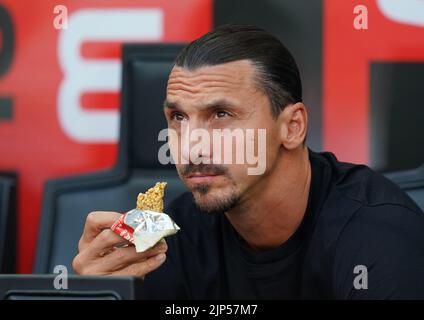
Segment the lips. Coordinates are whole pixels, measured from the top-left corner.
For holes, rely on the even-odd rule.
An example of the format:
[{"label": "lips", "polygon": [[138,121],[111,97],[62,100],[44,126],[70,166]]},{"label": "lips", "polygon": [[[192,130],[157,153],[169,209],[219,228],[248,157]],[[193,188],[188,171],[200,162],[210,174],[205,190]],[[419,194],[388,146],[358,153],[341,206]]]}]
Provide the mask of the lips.
[{"label": "lips", "polygon": [[208,182],[215,178],[216,177],[221,175],[219,174],[201,173],[192,173],[187,176],[187,179],[193,182],[199,183],[203,183]]},{"label": "lips", "polygon": [[205,173],[195,172],[197,173],[192,173],[187,176],[187,178],[200,177],[216,176],[219,174]]}]

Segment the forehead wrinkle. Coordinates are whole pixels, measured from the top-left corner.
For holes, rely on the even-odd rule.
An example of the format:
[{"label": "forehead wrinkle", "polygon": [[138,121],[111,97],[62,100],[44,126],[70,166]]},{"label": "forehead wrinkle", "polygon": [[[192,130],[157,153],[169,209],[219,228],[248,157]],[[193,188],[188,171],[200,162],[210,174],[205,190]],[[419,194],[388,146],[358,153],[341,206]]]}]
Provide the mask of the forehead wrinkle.
[{"label": "forehead wrinkle", "polygon": [[234,78],[228,75],[223,76],[221,75],[200,75],[195,78],[194,81],[189,81],[194,78],[192,76],[189,80],[185,77],[176,77],[174,78],[170,77],[167,88],[167,93],[176,94],[180,91],[191,94],[198,94],[207,91],[211,93],[216,92],[214,91],[225,92],[239,90],[248,85],[245,79],[241,78]]},{"label": "forehead wrinkle", "polygon": [[207,85],[212,83],[216,85],[217,84],[228,85],[232,86],[236,85],[245,84],[246,82],[246,77],[237,77],[237,78],[232,75],[228,75],[226,74],[222,75],[210,74],[204,74],[200,75],[190,76],[185,75],[177,76],[170,76],[168,83],[169,87],[170,86],[177,84],[188,86],[201,86],[205,84]]},{"label": "forehead wrinkle", "polygon": [[238,83],[249,83],[254,77],[254,67],[246,68],[246,62],[251,67],[251,62],[241,61],[237,61],[220,65],[200,67],[200,68],[193,71],[180,67],[174,67],[169,77],[168,84],[173,84],[178,82],[190,85],[195,84],[212,81],[222,82],[227,84]]},{"label": "forehead wrinkle", "polygon": [[237,80],[242,80],[246,78],[245,72],[238,70],[237,75],[227,69],[226,72],[220,71],[222,72],[216,71],[213,72],[209,69],[205,69],[201,71],[187,71],[189,70],[183,71],[184,70],[178,71],[173,71],[170,75],[170,79],[177,78],[183,79],[186,78],[192,79],[193,81],[200,80],[200,82],[204,78],[209,78],[219,80],[223,80],[228,78],[233,79],[238,75]]},{"label": "forehead wrinkle", "polygon": [[189,93],[197,94],[205,91],[206,90],[210,92],[218,91],[223,92],[227,92],[233,90],[239,90],[242,86],[237,83],[218,81],[207,81],[201,83],[197,85],[188,85],[180,83],[169,84],[167,90],[168,92],[179,91],[185,91]]},{"label": "forehead wrinkle", "polygon": [[[226,97],[231,98],[225,94],[230,93],[233,98],[238,98],[248,90],[256,90],[256,87],[254,75],[255,71],[254,67],[250,67],[246,68],[246,61],[238,61],[215,66],[206,66],[193,70],[189,70],[182,67],[174,66],[168,79],[167,92],[168,96],[173,96],[178,99],[186,99],[185,104],[195,105],[204,104],[198,102],[205,102],[204,98],[212,98],[207,95],[213,95],[217,98]],[[251,66],[250,62],[247,63]]]}]

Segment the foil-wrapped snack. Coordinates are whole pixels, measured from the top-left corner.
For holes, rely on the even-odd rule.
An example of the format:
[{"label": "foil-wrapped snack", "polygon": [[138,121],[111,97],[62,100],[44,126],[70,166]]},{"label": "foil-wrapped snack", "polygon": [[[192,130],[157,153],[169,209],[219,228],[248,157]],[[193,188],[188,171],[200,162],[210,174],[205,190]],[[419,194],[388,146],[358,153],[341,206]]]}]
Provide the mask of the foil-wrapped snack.
[{"label": "foil-wrapped snack", "polygon": [[165,213],[160,213],[148,210],[133,209],[122,216],[115,223],[112,227],[112,230],[119,235],[134,244],[137,252],[143,252],[154,246],[158,242],[165,237],[172,235],[178,232],[180,229],[176,223]]},{"label": "foil-wrapped snack", "polygon": [[137,252],[143,252],[152,247],[163,238],[177,233],[180,229],[176,223],[166,214],[158,211],[163,211],[163,203],[164,189],[167,183],[159,182],[154,187],[149,189],[145,194],[139,193],[137,201],[137,208],[130,211],[123,215],[115,222],[111,228],[114,232],[135,245]]}]

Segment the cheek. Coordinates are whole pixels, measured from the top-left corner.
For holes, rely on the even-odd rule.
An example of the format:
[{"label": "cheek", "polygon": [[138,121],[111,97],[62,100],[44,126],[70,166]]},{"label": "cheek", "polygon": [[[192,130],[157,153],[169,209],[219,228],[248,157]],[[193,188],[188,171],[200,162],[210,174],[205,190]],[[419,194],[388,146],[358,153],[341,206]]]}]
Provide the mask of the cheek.
[{"label": "cheek", "polygon": [[180,139],[178,135],[176,134],[170,134],[168,140],[168,144],[171,155],[177,165],[179,162],[179,154],[180,150],[179,149],[180,143]]},{"label": "cheek", "polygon": [[179,164],[174,165],[176,166],[176,168],[177,172],[181,179],[185,178],[181,175],[181,171],[183,168],[183,166]]},{"label": "cheek", "polygon": [[228,170],[228,179],[230,179],[234,184],[239,185],[243,185],[250,180],[250,177],[247,170],[249,166],[250,165],[244,164],[234,164],[232,165],[226,165],[226,166]]},{"label": "cheek", "polygon": [[263,177],[260,175],[249,175],[247,170],[249,166],[245,165],[232,165],[228,166],[229,172],[229,176],[230,174],[229,180],[226,184],[227,189],[222,188],[228,192],[232,192],[229,190],[234,190],[236,194],[241,195],[245,193],[249,189],[253,186],[258,183],[258,181]]},{"label": "cheek", "polygon": [[272,156],[273,160],[279,153],[281,149],[281,144],[278,136],[275,135],[275,136],[270,139],[267,139],[266,145],[267,147],[267,155],[268,153],[271,159]]},{"label": "cheek", "polygon": [[265,145],[266,146],[267,164],[272,163],[276,160],[275,159],[278,155],[281,145],[280,141],[279,136],[278,128],[268,128],[267,131]]}]

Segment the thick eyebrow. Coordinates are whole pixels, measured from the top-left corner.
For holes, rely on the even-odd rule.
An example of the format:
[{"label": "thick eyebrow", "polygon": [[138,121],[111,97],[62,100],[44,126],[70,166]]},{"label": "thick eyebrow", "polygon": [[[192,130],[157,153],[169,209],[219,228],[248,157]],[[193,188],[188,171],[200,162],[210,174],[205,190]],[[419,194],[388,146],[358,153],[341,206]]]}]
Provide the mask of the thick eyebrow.
[{"label": "thick eyebrow", "polygon": [[228,109],[237,108],[237,105],[233,103],[227,99],[218,99],[213,101],[212,101],[201,107],[201,109]]},{"label": "thick eyebrow", "polygon": [[[228,109],[237,108],[237,105],[233,103],[227,99],[217,99],[200,106],[199,109],[203,110],[218,109]],[[180,109],[179,103],[171,101],[165,99],[164,103],[163,104],[164,109],[168,108],[169,109]]]},{"label": "thick eyebrow", "polygon": [[164,103],[163,104],[164,109],[168,108],[171,109],[177,109],[179,108],[178,103],[169,101],[170,100],[165,99]]}]

